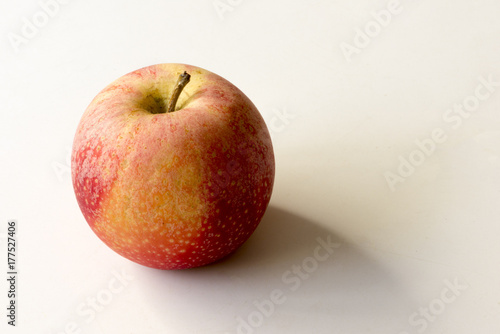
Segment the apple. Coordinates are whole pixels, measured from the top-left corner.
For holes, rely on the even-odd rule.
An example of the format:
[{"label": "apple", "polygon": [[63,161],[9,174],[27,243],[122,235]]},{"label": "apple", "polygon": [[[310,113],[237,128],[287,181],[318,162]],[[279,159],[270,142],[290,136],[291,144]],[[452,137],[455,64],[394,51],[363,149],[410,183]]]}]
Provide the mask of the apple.
[{"label": "apple", "polygon": [[85,111],[78,125],[74,139],[71,160],[72,180],[77,202],[90,228],[110,248],[127,259],[148,267],[163,269],[183,269],[206,265],[225,257],[240,247],[257,228],[269,203],[274,182],[275,166],[272,142],[264,120],[255,106],[245,94],[224,78],[205,69],[185,64],[157,64],[134,71],[121,77],[102,90],[92,101]]}]

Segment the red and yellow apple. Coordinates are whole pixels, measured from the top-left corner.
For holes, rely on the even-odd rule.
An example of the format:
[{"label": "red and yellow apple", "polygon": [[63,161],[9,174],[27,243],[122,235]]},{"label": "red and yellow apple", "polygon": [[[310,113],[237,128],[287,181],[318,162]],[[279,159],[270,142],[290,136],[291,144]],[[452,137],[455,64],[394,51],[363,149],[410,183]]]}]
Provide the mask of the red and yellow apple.
[{"label": "red and yellow apple", "polygon": [[104,88],[93,100],[84,113],[77,128],[72,151],[72,179],[77,201],[84,217],[95,234],[114,251],[126,258],[145,266],[162,269],[180,269],[201,266],[214,262],[233,252],[247,240],[259,224],[270,200],[274,181],[275,165],[271,139],[263,118],[247,96],[227,80],[205,69],[183,64],[159,64],[140,69],[123,76]]}]

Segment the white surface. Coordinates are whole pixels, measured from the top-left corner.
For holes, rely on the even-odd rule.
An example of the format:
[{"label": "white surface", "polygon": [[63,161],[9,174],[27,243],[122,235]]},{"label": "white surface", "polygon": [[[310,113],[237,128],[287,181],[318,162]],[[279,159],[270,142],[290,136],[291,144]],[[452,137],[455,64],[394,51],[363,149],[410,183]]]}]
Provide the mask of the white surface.
[{"label": "white surface", "polygon": [[[43,10],[38,1],[1,2],[0,9],[0,102],[0,183],[1,278],[6,276],[6,220],[18,219],[18,327],[6,325],[7,281],[0,279],[1,333],[333,333],[500,333],[500,222],[500,86],[481,89],[480,77],[500,83],[500,3],[496,0],[418,1],[414,0],[388,1],[229,1],[66,1],[16,52],[8,37],[22,34],[23,18],[31,20]],[[223,263],[188,271],[164,272],[141,267],[111,252],[89,229],[75,201],[70,179],[68,159],[75,128],[86,106],[103,87],[121,75],[141,67],[162,62],[182,62],[200,66],[222,75],[243,90],[259,108],[272,132],[277,164],[276,182],[270,207],[256,233],[236,254]],[[434,130],[439,134],[435,149],[392,190],[384,174],[398,172],[401,159],[422,159],[416,141],[429,141]],[[340,48],[347,43],[355,46],[356,29],[378,29],[372,14],[388,7],[395,12],[388,24],[373,32],[368,42],[359,37],[356,43],[368,43],[348,60]],[[483,99],[468,118],[447,112],[454,104],[473,103],[475,93]],[[333,254],[317,252],[317,237],[337,244]],[[215,5],[223,2],[233,10],[218,14]],[[304,267],[310,271],[308,278],[290,270]],[[105,305],[91,312],[93,299]],[[269,307],[260,312],[255,303]],[[250,323],[244,330],[241,318]],[[264,303],[273,296],[275,304]]]}]

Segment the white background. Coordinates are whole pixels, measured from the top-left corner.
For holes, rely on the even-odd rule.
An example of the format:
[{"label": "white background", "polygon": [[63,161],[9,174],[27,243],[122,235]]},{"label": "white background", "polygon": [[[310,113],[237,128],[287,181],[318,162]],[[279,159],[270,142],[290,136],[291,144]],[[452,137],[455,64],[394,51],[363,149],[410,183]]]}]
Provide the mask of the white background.
[{"label": "white background", "polygon": [[[500,28],[498,0],[392,0],[241,1],[237,0],[182,1],[60,0],[58,7],[41,5],[52,1],[2,1],[0,8],[0,230],[1,234],[0,333],[363,333],[500,333],[500,205]],[[179,62],[201,66],[226,78],[245,92],[261,111],[273,138],[277,167],[275,186],[270,206],[258,230],[236,254],[220,264],[187,271],[160,271],[139,266],[113,253],[91,232],[76,203],[70,178],[69,155],[76,126],[87,105],[102,88],[123,74],[144,66],[166,62]],[[8,219],[18,220],[18,327],[7,326],[6,235]],[[320,238],[337,246],[324,262],[314,257]],[[269,301],[274,293],[282,293],[278,303]],[[462,103],[471,111],[456,112]],[[30,31],[27,21],[40,25]]]}]

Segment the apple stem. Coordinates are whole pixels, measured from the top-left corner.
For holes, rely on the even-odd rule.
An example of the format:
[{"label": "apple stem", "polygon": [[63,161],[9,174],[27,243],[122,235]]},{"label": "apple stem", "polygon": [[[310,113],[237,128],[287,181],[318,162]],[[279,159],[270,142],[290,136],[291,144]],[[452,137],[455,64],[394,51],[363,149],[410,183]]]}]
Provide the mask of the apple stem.
[{"label": "apple stem", "polygon": [[181,93],[185,86],[189,83],[190,79],[191,76],[185,70],[179,77],[177,81],[176,85],[169,102],[168,104],[167,113],[169,113],[175,111],[177,101]]}]

